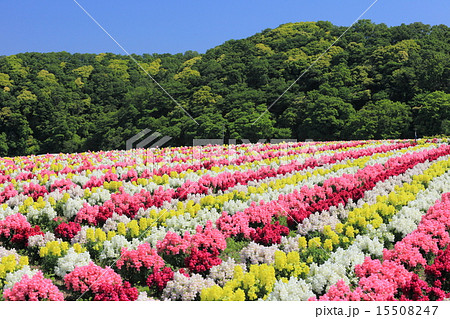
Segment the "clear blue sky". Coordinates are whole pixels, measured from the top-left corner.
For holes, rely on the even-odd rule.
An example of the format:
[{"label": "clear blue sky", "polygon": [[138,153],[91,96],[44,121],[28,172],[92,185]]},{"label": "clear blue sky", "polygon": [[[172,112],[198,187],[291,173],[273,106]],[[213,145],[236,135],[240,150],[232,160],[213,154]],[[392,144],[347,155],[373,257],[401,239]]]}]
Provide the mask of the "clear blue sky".
[{"label": "clear blue sky", "polygon": [[[375,0],[253,0],[249,1],[241,0],[214,1],[196,0],[160,0],[155,1],[141,0],[77,0],[123,47],[131,53],[175,53],[193,50],[201,53],[230,39],[238,39],[250,36],[267,28],[275,28],[281,24],[291,22],[327,20],[336,25],[348,26]],[[8,55],[25,52],[46,52],[67,51],[73,53],[98,53],[103,52],[124,53],[72,0],[0,0],[0,55]],[[384,23],[390,26],[418,22],[434,25],[441,24],[450,25],[450,0],[381,0],[362,18],[369,19],[376,23]]]}]

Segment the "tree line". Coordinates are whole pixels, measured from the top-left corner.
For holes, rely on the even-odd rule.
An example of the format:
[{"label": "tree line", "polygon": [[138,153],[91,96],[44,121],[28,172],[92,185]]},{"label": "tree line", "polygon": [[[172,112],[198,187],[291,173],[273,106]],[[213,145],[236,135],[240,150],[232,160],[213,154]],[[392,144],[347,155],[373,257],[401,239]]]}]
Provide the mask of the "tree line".
[{"label": "tree line", "polygon": [[[177,54],[148,54],[127,56],[108,53],[95,54],[45,53],[24,53],[0,57],[0,156],[121,149],[125,148],[125,141],[145,128],[172,137],[171,145],[190,145],[195,138],[247,139],[254,141],[263,138],[267,139],[328,140],[409,138],[450,133],[450,28],[444,25],[431,26],[420,23],[390,27],[361,19],[279,99],[279,96],[347,29],[325,21],[290,23],[266,30],[242,40],[231,40],[202,54],[193,51]],[[146,74],[151,75],[177,101],[178,105]]]}]

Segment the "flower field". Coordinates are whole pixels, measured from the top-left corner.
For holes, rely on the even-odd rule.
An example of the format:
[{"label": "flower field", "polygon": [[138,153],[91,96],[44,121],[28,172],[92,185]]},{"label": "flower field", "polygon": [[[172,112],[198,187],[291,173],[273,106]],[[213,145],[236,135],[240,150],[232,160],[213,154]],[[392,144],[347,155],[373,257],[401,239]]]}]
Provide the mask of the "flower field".
[{"label": "flower field", "polygon": [[441,300],[450,298],[450,147],[445,140],[393,140],[389,141],[360,141],[230,145],[31,156],[0,159],[0,300],[318,300],[322,301],[337,300]]}]

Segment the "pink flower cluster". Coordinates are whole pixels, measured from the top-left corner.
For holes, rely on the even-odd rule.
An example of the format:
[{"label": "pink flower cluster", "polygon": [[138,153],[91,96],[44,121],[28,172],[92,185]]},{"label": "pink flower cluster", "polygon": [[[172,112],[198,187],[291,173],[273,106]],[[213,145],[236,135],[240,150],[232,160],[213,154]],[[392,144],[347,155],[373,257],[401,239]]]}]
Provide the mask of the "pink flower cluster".
[{"label": "pink flower cluster", "polygon": [[[17,195],[18,195],[18,193],[15,189],[13,184],[8,184],[2,192],[0,192],[0,204],[4,203],[9,199]],[[0,181],[3,176],[0,175]],[[8,175],[7,177],[9,177]],[[0,183],[1,185],[1,181]]]},{"label": "pink flower cluster", "polygon": [[140,208],[144,208],[145,209],[152,206],[160,207],[164,202],[169,201],[174,197],[175,192],[172,188],[164,190],[161,186],[152,193],[142,190],[141,192],[131,195],[123,191],[123,188],[120,188],[119,192],[111,194],[111,199],[107,200],[104,204],[100,206],[97,205],[91,206],[85,202],[83,206],[78,212],[76,216],[75,221],[79,223],[86,222],[91,225],[102,224],[115,213],[119,215],[125,215],[133,220]]},{"label": "pink flower cluster", "polygon": [[43,197],[46,193],[47,195],[48,191],[46,187],[42,185],[36,184],[32,183],[26,184],[23,187],[23,194],[27,196],[31,196],[35,202],[39,197]]},{"label": "pink flower cluster", "polygon": [[77,185],[70,180],[68,179],[62,179],[56,181],[52,184],[50,186],[50,191],[52,192],[56,190],[65,191],[69,190],[76,186]]},{"label": "pink flower cluster", "polygon": [[117,268],[120,269],[124,268],[129,271],[139,271],[143,268],[154,271],[164,267],[165,264],[163,259],[159,256],[156,250],[150,247],[149,243],[144,243],[139,245],[136,250],[129,250],[124,246],[121,251],[121,256],[116,264]]},{"label": "pink flower cluster", "polygon": [[103,268],[91,262],[89,265],[75,267],[75,269],[64,277],[64,280],[66,288],[75,292],[81,293],[85,293],[89,291],[94,294],[96,294],[102,291],[102,286],[107,285],[113,286],[122,284],[122,279],[120,275],[115,272],[109,267]]},{"label": "pink flower cluster", "polygon": [[42,301],[46,300],[51,301],[63,301],[64,297],[57,287],[53,284],[51,280],[44,278],[43,273],[39,271],[30,278],[25,273],[22,278],[19,282],[18,282],[10,289],[5,289],[3,293],[3,299],[10,301]]},{"label": "pink flower cluster", "polygon": [[221,264],[222,260],[218,257],[222,251],[226,249],[226,242],[225,237],[222,232],[214,228],[211,221],[207,221],[205,227],[197,226],[195,234],[191,236],[190,234],[186,232],[183,238],[177,234],[170,232],[168,232],[163,240],[157,242],[157,246],[158,252],[168,260],[175,260],[171,256],[181,255],[184,260],[184,264],[191,272],[198,273],[202,273],[206,272],[213,266]]},{"label": "pink flower cluster", "polygon": [[88,223],[90,225],[97,225],[97,217],[99,213],[99,206],[97,205],[91,206],[87,203],[83,203],[83,206],[77,213],[74,220],[77,223],[81,224],[84,222]]},{"label": "pink flower cluster", "polygon": [[188,252],[190,248],[191,244],[191,237],[189,232],[185,232],[184,237],[182,237],[176,233],[168,231],[163,240],[157,242],[157,250],[159,254],[170,255],[177,255]]},{"label": "pink flower cluster", "polygon": [[214,255],[219,255],[221,251],[225,250],[226,246],[226,241],[223,235],[218,229],[214,228],[211,221],[207,221],[205,227],[200,226],[200,225],[196,227],[196,233],[192,237],[190,245],[191,245],[191,249],[204,250],[209,252]]},{"label": "pink flower cluster", "polygon": [[42,235],[43,233],[38,225],[32,227],[25,216],[19,213],[7,216],[6,218],[0,221],[0,238],[2,237],[6,239],[9,239],[11,243],[17,244],[21,248],[22,248],[28,245],[28,237],[36,235]]}]

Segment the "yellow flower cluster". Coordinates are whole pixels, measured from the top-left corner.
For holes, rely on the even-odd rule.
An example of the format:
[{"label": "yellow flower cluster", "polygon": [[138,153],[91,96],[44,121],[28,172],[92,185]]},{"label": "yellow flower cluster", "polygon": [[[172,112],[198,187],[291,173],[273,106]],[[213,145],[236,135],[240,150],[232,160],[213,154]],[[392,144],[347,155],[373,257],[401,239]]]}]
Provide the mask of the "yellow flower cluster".
[{"label": "yellow flower cluster", "polygon": [[[45,185],[49,180],[49,178],[50,176],[46,174],[42,175],[41,174],[37,174],[37,178],[39,182],[40,185]],[[53,176],[57,176],[56,174],[52,174]],[[34,171],[37,168],[33,168]]]},{"label": "yellow flower cluster", "polygon": [[53,172],[58,172],[64,169],[65,165],[61,164],[63,163],[58,163],[56,164],[51,164],[50,166],[50,170],[55,171]]},{"label": "yellow flower cluster", "polygon": [[[22,205],[19,206],[19,212],[23,214],[25,214],[27,213],[29,208],[32,207],[36,209],[36,210],[40,210],[44,208],[46,205],[46,201],[41,197],[38,198],[36,202],[34,201],[32,197],[27,197],[24,201]],[[50,197],[51,198],[54,202],[54,198]]]},{"label": "yellow flower cluster", "polygon": [[164,176],[154,175],[151,179],[150,177],[150,181],[154,182],[155,184],[160,185],[168,184],[169,182],[169,176],[166,174],[162,175]]},{"label": "yellow flower cluster", "polygon": [[235,266],[233,279],[226,283],[223,288],[217,285],[202,290],[201,295],[201,300],[210,301],[256,300],[261,299],[265,300],[273,289],[276,280],[274,267],[266,264],[262,264],[260,265],[251,265],[249,272],[244,272],[240,266]]},{"label": "yellow flower cluster", "polygon": [[[208,195],[200,199],[200,205],[195,213],[195,214],[202,208],[206,208],[208,209],[215,208],[219,210],[223,207],[223,204],[231,200],[236,200],[247,201],[251,197],[244,192],[235,190],[232,192],[220,195]],[[198,208],[195,205],[194,208]],[[188,201],[188,203],[192,201]],[[250,194],[250,189],[249,192]],[[192,212],[191,215],[192,217]]]},{"label": "yellow flower cluster", "polygon": [[28,257],[24,256],[20,256],[19,261],[17,261],[16,255],[12,254],[10,255],[0,258],[0,288],[7,273],[15,272],[16,271],[20,269],[24,266],[29,264]]},{"label": "yellow flower cluster", "polygon": [[67,251],[69,248],[69,243],[64,241],[60,242],[56,241],[49,241],[51,242],[47,242],[45,246],[40,248],[39,254],[41,258],[48,257],[60,257],[64,255]]},{"label": "yellow flower cluster", "polygon": [[74,251],[79,254],[85,252],[86,250],[86,248],[82,247],[79,243],[75,243],[73,246]]},{"label": "yellow flower cluster", "polygon": [[106,182],[106,180],[103,184],[103,188],[104,188],[108,190],[113,193],[117,192],[119,189],[119,188],[123,186],[123,185],[122,181],[116,181]]},{"label": "yellow flower cluster", "polygon": [[[60,200],[64,203],[66,203],[70,198],[70,194],[68,193],[64,193],[62,199]],[[85,190],[85,194],[87,190],[88,192],[89,190],[87,187]]]},{"label": "yellow flower cluster", "polygon": [[[86,238],[88,241],[89,246],[94,250],[99,251],[103,248],[103,242],[106,241],[108,237],[106,233],[100,228],[95,228],[95,230],[92,228],[88,228],[86,231]],[[108,236],[116,235],[112,233]]]},{"label": "yellow flower cluster", "polygon": [[[118,223],[117,228],[117,234],[125,236],[131,238],[136,238],[140,237],[142,233],[150,234],[151,227],[157,224],[155,220],[151,218],[141,218],[138,220],[132,220],[125,225],[124,223]],[[114,236],[116,232],[109,231],[107,237],[109,241],[113,236]]]},{"label": "yellow flower cluster", "polygon": [[277,280],[278,279],[286,278],[287,280],[291,277],[302,278],[309,273],[309,268],[306,263],[300,262],[300,254],[296,251],[292,251],[287,254],[282,251],[275,251],[275,259],[274,266]]}]

